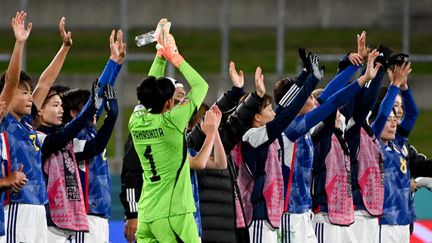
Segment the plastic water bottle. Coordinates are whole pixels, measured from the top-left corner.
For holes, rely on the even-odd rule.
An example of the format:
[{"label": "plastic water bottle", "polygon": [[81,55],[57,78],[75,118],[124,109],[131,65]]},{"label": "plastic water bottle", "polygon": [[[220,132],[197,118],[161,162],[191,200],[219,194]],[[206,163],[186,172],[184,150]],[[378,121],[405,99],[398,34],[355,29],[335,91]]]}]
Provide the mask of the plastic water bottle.
[{"label": "plastic water bottle", "polygon": [[150,43],[156,42],[156,36],[155,31],[151,31],[146,33],[135,37],[136,46],[141,47]]}]

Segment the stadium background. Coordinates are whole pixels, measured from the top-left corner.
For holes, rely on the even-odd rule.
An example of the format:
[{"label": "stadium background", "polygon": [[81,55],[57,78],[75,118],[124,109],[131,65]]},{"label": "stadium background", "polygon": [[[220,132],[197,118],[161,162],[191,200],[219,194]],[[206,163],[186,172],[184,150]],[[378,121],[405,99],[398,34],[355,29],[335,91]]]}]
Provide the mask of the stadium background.
[{"label": "stadium background", "polygon": [[[228,60],[234,60],[246,73],[246,90],[253,90],[253,73],[256,66],[261,66],[266,76],[266,88],[271,91],[274,80],[280,77],[293,75],[298,69],[297,47],[322,52],[327,72],[323,87],[335,71],[337,60],[349,50],[355,51],[355,35],[363,29],[367,31],[367,43],[373,46],[384,44],[397,52],[411,53],[413,60],[413,70],[409,81],[421,111],[417,124],[409,139],[425,155],[432,157],[432,104],[431,100],[432,56],[432,2],[428,0],[362,0],[271,0],[267,1],[251,0],[176,0],[155,1],[143,0],[0,0],[0,70],[5,71],[14,40],[9,21],[17,9],[24,9],[29,12],[29,19],[33,24],[33,29],[26,48],[25,69],[36,79],[49,63],[61,44],[57,27],[61,16],[66,16],[66,29],[72,31],[74,44],[67,58],[57,83],[68,85],[73,88],[88,88],[102,70],[109,55],[108,37],[112,28],[122,28],[126,34],[128,49],[127,59],[117,83],[121,96],[122,113],[108,147],[112,177],[113,214],[110,233],[112,242],[123,242],[122,234],[123,224],[121,220],[123,211],[118,199],[120,187],[120,173],[124,139],[127,135],[127,122],[132,108],[136,101],[134,87],[146,75],[153,57],[154,45],[138,48],[134,45],[133,36],[152,30],[159,19],[165,16],[172,21],[172,32],[176,38],[181,53],[209,82],[211,88],[206,100],[210,104],[231,85],[226,71]],[[422,188],[416,194],[415,198],[417,215],[419,219],[412,242],[432,242],[432,212],[430,208],[432,193]],[[170,67],[167,74],[181,79]]]}]

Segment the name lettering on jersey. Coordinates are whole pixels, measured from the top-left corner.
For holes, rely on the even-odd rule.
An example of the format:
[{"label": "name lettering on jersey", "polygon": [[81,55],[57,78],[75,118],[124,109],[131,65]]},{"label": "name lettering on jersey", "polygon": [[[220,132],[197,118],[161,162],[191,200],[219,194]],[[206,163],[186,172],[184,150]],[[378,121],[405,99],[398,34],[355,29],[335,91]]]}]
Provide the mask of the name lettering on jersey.
[{"label": "name lettering on jersey", "polygon": [[135,139],[139,139],[139,140],[156,138],[164,136],[164,132],[163,132],[162,128],[157,128],[157,129],[138,131],[133,131],[133,135]]}]

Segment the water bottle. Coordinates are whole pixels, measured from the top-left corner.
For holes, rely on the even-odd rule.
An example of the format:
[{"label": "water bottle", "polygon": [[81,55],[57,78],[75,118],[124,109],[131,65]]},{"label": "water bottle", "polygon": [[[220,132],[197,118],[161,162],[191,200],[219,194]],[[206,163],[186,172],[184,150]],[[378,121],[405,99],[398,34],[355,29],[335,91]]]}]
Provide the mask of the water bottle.
[{"label": "water bottle", "polygon": [[156,36],[155,31],[151,31],[146,33],[135,37],[136,46],[141,47],[150,43],[156,42]]}]

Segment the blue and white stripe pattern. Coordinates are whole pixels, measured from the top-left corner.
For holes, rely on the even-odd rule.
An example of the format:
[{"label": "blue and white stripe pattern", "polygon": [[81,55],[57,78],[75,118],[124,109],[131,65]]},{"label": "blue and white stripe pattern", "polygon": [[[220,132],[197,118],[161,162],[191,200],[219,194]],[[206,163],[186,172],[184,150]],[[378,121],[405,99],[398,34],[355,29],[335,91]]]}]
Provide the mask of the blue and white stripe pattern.
[{"label": "blue and white stripe pattern", "polygon": [[285,213],[282,215],[281,222],[281,243],[291,243],[290,228],[290,214]]},{"label": "blue and white stripe pattern", "polygon": [[281,107],[286,107],[291,104],[291,103],[300,91],[301,89],[301,87],[300,87],[295,84],[293,84],[290,88],[285,94],[279,102],[279,105],[283,106]]},{"label": "blue and white stripe pattern", "polygon": [[9,206],[8,214],[7,231],[7,243],[16,243],[16,226],[17,222],[18,208],[19,204],[17,203],[11,203]]},{"label": "blue and white stripe pattern", "polygon": [[254,230],[253,231],[252,236],[251,243],[260,243],[264,242],[263,239],[263,228],[264,220],[253,220],[253,221],[250,227]]},{"label": "blue and white stripe pattern", "polygon": [[325,227],[324,223],[316,223],[315,228],[315,234],[317,238],[318,242],[319,243],[324,243],[324,227]]},{"label": "blue and white stripe pattern", "polygon": [[77,243],[84,243],[85,241],[84,232],[76,232],[75,236],[75,240],[72,242]]},{"label": "blue and white stripe pattern", "polygon": [[126,199],[129,204],[129,209],[131,213],[138,212],[137,203],[135,196],[135,188],[126,188]]}]

